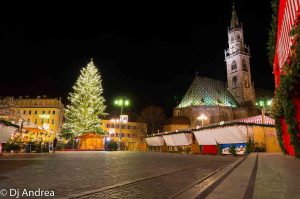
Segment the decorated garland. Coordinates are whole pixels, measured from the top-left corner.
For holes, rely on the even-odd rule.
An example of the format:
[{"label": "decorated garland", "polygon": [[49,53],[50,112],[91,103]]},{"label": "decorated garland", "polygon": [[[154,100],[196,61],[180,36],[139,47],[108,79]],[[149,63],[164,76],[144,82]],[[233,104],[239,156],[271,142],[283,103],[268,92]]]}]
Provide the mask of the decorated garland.
[{"label": "decorated garland", "polygon": [[[276,127],[279,143],[284,153],[285,151],[283,144],[282,131],[280,120],[283,117],[288,127],[288,131],[290,135],[290,142],[294,148],[296,157],[300,157],[300,144],[297,129],[297,123],[295,119],[295,107],[293,103],[292,98],[295,94],[297,92],[296,88],[299,83],[300,75],[300,44],[299,40],[300,32],[300,16],[298,13],[295,24],[290,33],[291,38],[292,36],[292,43],[289,56],[286,60],[281,73],[279,86],[277,87],[275,96],[273,102],[273,113],[275,117]],[[269,61],[273,61],[275,50],[274,46],[272,47],[268,47],[269,50],[274,49],[273,55],[270,51],[269,53],[270,57]],[[269,45],[270,43],[271,32],[269,36]]]},{"label": "decorated garland", "polygon": [[271,25],[269,32],[269,36],[267,48],[268,52],[269,60],[270,65],[273,66],[274,57],[276,48],[276,40],[277,28],[278,16],[278,12],[279,0],[273,0],[271,3],[272,10]]}]

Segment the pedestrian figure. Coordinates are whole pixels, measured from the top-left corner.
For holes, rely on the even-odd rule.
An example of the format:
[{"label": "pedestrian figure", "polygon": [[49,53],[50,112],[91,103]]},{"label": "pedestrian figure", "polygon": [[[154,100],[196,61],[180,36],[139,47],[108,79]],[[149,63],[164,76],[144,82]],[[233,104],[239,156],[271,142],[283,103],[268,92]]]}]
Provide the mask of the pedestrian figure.
[{"label": "pedestrian figure", "polygon": [[55,153],[57,144],[57,138],[55,137],[53,141],[53,153]]}]

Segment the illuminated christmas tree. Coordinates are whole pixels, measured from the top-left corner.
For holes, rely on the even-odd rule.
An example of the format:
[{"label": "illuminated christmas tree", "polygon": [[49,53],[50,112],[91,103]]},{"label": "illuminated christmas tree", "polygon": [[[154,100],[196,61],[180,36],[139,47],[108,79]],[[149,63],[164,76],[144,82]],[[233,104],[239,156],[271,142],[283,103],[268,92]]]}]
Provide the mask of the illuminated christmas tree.
[{"label": "illuminated christmas tree", "polygon": [[64,131],[71,133],[76,136],[91,132],[102,134],[101,123],[99,117],[105,115],[104,111],[106,107],[104,104],[105,100],[102,95],[103,92],[101,76],[98,70],[94,64],[92,60],[87,66],[81,69],[81,73],[74,86],[73,85],[74,92],[69,94],[70,105],[67,106],[65,112],[66,121],[64,125]]}]

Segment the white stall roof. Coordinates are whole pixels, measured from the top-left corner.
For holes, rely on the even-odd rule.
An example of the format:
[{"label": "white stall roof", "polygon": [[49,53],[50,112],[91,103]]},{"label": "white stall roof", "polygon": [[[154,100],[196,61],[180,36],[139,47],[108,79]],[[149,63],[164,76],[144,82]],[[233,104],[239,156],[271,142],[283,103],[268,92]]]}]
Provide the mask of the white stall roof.
[{"label": "white stall roof", "polygon": [[193,132],[197,141],[199,145],[215,145],[217,144],[216,141],[214,133],[214,129],[206,129],[208,130],[203,130],[195,131]]},{"label": "white stall roof", "polygon": [[193,131],[194,134],[199,145],[207,145],[226,144],[243,143],[247,142],[247,130],[246,126],[232,126],[228,127],[224,127],[211,129],[206,129],[197,131]]},{"label": "white stall roof", "polygon": [[167,146],[176,146],[174,140],[173,141],[173,136],[171,135],[163,135],[163,137],[165,141]]},{"label": "white stall roof", "polygon": [[146,138],[146,143],[147,141],[148,146],[160,146],[164,145],[164,138],[160,136],[156,136],[154,137],[150,137]]},{"label": "white stall roof", "polygon": [[175,146],[184,146],[192,144],[192,134],[190,133],[179,133],[177,134],[172,134],[173,139],[175,144]]},{"label": "white stall roof", "polygon": [[246,126],[230,126],[232,127],[220,128],[213,129],[215,130],[214,133],[216,137],[216,142],[220,144],[230,144],[239,143],[243,143],[247,142],[247,130]]}]

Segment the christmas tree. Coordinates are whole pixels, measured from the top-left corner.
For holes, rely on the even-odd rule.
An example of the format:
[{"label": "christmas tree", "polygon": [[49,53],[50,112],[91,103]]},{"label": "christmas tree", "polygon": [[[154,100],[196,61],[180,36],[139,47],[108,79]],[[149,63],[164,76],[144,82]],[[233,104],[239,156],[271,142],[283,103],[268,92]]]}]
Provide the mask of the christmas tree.
[{"label": "christmas tree", "polygon": [[69,94],[69,99],[71,103],[66,108],[65,115],[66,121],[64,125],[64,131],[72,134],[76,136],[83,135],[81,134],[92,132],[100,134],[102,133],[101,124],[99,117],[105,115],[104,111],[106,107],[104,104],[105,100],[102,95],[103,92],[101,76],[98,70],[94,64],[92,60],[87,66],[81,69],[81,73],[74,86],[73,85],[74,92]]}]

